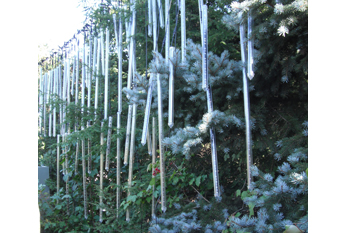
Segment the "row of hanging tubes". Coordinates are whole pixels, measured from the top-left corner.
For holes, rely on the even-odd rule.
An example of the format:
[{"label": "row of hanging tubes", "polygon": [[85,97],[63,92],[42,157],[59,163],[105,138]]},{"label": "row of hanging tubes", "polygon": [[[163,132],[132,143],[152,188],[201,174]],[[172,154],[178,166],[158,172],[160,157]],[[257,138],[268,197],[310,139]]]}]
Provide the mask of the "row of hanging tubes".
[{"label": "row of hanging tubes", "polygon": [[[109,33],[106,27],[106,46],[104,46],[103,30],[100,31],[99,38],[90,36],[88,48],[83,42],[82,76],[83,80],[81,90],[82,98],[81,107],[84,114],[85,84],[88,84],[88,98],[87,107],[90,108],[91,92],[91,76],[95,81],[95,122],[97,118],[98,96],[98,79],[95,74],[99,74],[100,61],[102,69],[102,75],[105,75],[104,110],[104,120],[107,120],[108,90]],[[61,65],[42,76],[40,68],[40,89],[42,94],[39,99],[39,104],[45,108],[49,101],[50,93],[57,94],[59,98],[70,103],[70,73],[69,69],[71,60],[73,60],[73,70],[71,94],[74,95],[73,83],[75,75],[75,104],[78,105],[79,65],[79,39],[74,46],[74,58],[69,52],[64,61],[65,67],[62,80],[62,74]],[[202,82],[202,88],[207,94],[208,113],[213,111],[213,105],[211,88],[208,84],[208,26],[207,5],[203,4],[202,0],[198,0],[199,5],[202,52],[202,67],[203,71]],[[133,171],[132,167],[134,154],[136,116],[137,104],[129,104],[124,159],[124,165],[128,164],[129,147],[130,149],[128,186],[131,187]],[[158,115],[161,187],[161,211],[166,212],[166,203],[164,159],[164,149],[162,144],[163,136],[163,124],[160,74],[156,74],[158,97]],[[127,86],[130,90],[136,70],[135,47],[135,31],[136,13],[133,0],[131,0],[132,15],[129,22],[125,22],[126,31],[129,57],[128,76]],[[151,73],[149,83],[141,143],[144,146],[148,140],[148,150],[152,157],[152,163],[155,164],[155,150],[156,146],[155,129],[155,117],[152,123],[153,135],[151,141],[148,129],[154,79],[155,74]],[[113,16],[115,36],[117,46],[118,64],[118,97],[117,130],[118,135],[120,130],[120,118],[122,110],[121,94],[122,84],[122,28],[121,11],[119,11],[119,28],[117,28],[117,21],[115,13]],[[148,0],[148,17],[152,20],[153,34],[151,28],[151,24],[148,24],[148,35],[153,37],[153,50],[157,53],[157,4],[158,2],[159,21],[160,27],[164,28],[161,0]],[[245,67],[244,65],[243,71],[245,118],[246,116],[247,154],[248,188],[250,188],[251,177],[250,172],[250,165],[252,161],[250,128],[249,119],[249,98]],[[212,157],[214,192],[215,198],[220,196],[215,130],[211,127],[210,134]],[[60,105],[60,120],[62,140],[64,144],[65,163],[63,165],[64,174],[67,175],[68,167],[68,147],[67,138],[70,133],[69,125],[64,124],[66,115],[65,105]],[[174,67],[170,61],[169,66],[170,71],[169,84],[169,110],[168,124],[171,129],[174,123],[173,113],[174,109]],[[169,14],[169,0],[165,0],[165,6],[166,12],[165,16],[166,28],[165,51],[166,61],[174,57],[175,47],[169,47],[170,39]],[[181,61],[186,62],[186,49],[185,0],[181,0]],[[251,80],[254,75],[252,66],[253,62],[252,52],[253,44],[251,38],[252,18],[249,14],[248,21],[248,76]],[[118,211],[120,204],[120,139],[117,138],[117,199],[116,207]],[[87,217],[86,197],[85,150],[85,140],[82,141],[84,206],[85,219]],[[49,113],[49,136],[56,136],[56,108],[50,104],[49,109],[53,109],[53,114]],[[111,115],[108,120],[107,148],[105,169],[109,170],[109,161],[112,121]],[[245,65],[245,52],[244,24],[240,28],[242,60]],[[101,149],[100,162],[100,189],[103,190],[103,169],[104,155]],[[91,173],[91,142],[88,138],[88,173]],[[60,147],[57,146],[57,190],[59,190],[59,167]],[[41,119],[44,119],[44,136],[46,136],[46,111],[42,111],[44,116],[40,115],[39,121],[40,131],[42,124]],[[79,143],[76,147],[76,154],[75,173],[77,173]],[[155,201],[153,196],[152,203],[152,216],[155,217]],[[104,144],[104,136],[101,131],[100,145]],[[103,209],[100,207],[100,221],[102,222]],[[126,220],[130,220],[129,208],[127,209]],[[57,143],[60,144],[60,135],[57,135]],[[101,192],[100,197],[100,205],[103,205]],[[66,191],[68,194],[68,178],[66,184]],[[124,9],[119,1],[119,9]],[[106,54],[104,57],[104,48],[106,48]],[[91,122],[86,122],[88,128]],[[75,129],[76,133],[78,129],[77,123]],[[92,73],[90,72],[92,59]],[[85,125],[81,124],[82,131]],[[92,50],[92,39],[94,45]],[[128,197],[131,191],[128,190]],[[100,126],[103,127],[103,121]]]}]

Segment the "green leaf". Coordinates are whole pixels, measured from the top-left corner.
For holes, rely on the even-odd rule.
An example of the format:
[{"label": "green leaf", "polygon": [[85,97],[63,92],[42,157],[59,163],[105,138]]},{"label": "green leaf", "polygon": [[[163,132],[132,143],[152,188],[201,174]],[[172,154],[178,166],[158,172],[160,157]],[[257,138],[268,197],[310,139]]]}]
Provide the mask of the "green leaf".
[{"label": "green leaf", "polygon": [[307,178],[308,176],[308,169],[307,167],[306,172]]},{"label": "green leaf", "polygon": [[135,195],[131,195],[127,197],[127,201],[135,202],[137,198],[137,196]]},{"label": "green leaf", "polygon": [[62,209],[62,205],[56,205],[55,208],[58,209]]},{"label": "green leaf", "polygon": [[178,183],[179,179],[176,175],[173,179],[173,184],[176,185]]},{"label": "green leaf", "polygon": [[152,178],[149,184],[150,185],[152,186],[155,185],[155,178]]},{"label": "green leaf", "polygon": [[150,163],[147,168],[147,171],[151,171],[152,169],[152,163]]},{"label": "green leaf", "polygon": [[142,197],[143,195],[143,191],[140,191],[137,195],[137,197]]},{"label": "green leaf", "polygon": [[254,208],[255,204],[251,203],[249,203],[248,206],[249,206],[249,210],[250,212],[249,217],[253,215],[254,215]]},{"label": "green leaf", "polygon": [[239,211],[238,213],[234,216],[238,218],[241,214]]},{"label": "green leaf", "polygon": [[200,183],[201,176],[200,176],[196,178],[196,183],[195,181],[196,185],[197,187],[198,185],[199,187]]},{"label": "green leaf", "polygon": [[229,154],[225,154],[224,157],[224,161],[225,161],[230,157]]},{"label": "green leaf", "polygon": [[69,195],[64,195],[62,198],[62,199],[67,198],[71,198],[71,196]]},{"label": "green leaf", "polygon": [[241,195],[242,200],[243,199],[249,195],[248,191],[243,191]]},{"label": "green leaf", "polygon": [[195,180],[195,178],[192,178],[189,183],[189,185],[192,185]]},{"label": "green leaf", "polygon": [[236,197],[240,196],[241,194],[241,190],[237,190],[236,193]]}]

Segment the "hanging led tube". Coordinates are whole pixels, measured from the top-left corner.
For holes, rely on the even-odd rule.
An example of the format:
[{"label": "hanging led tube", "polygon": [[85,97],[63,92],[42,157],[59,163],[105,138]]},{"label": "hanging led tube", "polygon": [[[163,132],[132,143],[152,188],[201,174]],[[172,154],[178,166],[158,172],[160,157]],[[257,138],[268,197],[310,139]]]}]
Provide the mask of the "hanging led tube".
[{"label": "hanging led tube", "polygon": [[105,60],[104,55],[104,42],[103,31],[104,30],[100,29],[100,40],[101,46],[100,44],[101,48],[100,50],[101,52],[101,67],[102,75],[105,75],[105,67],[104,58]]},{"label": "hanging led tube", "polygon": [[202,59],[202,89],[206,91],[208,87],[208,37],[207,32],[208,34],[207,23],[207,7],[208,6],[204,5],[200,8],[202,9],[201,15],[202,14]]},{"label": "hanging led tube", "polygon": [[93,50],[93,62],[92,71],[93,77],[92,75],[92,80],[95,80],[96,78],[96,64],[97,48],[98,44],[97,41],[97,37],[94,37]]},{"label": "hanging led tube", "polygon": [[[61,135],[57,134],[57,152],[56,163],[57,161],[56,168],[56,174],[57,190],[57,194],[59,193],[59,189],[60,177],[59,170],[60,172],[60,165],[59,167],[60,161],[60,136]],[[59,202],[59,199],[58,198],[56,204],[60,203]]]},{"label": "hanging led tube", "polygon": [[76,78],[75,73],[75,66],[76,66],[75,62],[76,58],[75,60],[75,54],[74,54],[71,59],[72,61],[72,76],[71,91],[72,98],[74,95],[74,90],[75,76]]},{"label": "hanging led tube", "polygon": [[[132,110],[132,106],[133,105],[129,104],[127,122],[127,127],[125,144],[124,163],[125,166],[128,162],[128,158],[130,141],[131,122]],[[134,58],[133,60],[134,52],[134,41],[131,37],[129,48],[129,62],[128,73],[127,88],[131,90],[131,86],[133,74],[133,64]],[[129,27],[130,35],[132,37],[134,36],[135,28],[136,15],[136,11],[134,10],[131,19],[131,26]],[[131,5],[133,10],[135,5]],[[129,98],[129,96],[127,93],[127,97]],[[133,3],[132,0],[131,3]]]},{"label": "hanging led tube", "polygon": [[100,54],[101,44],[101,40],[99,37],[98,41],[97,54],[96,74],[95,87],[95,114],[95,122],[97,119],[97,114],[98,102],[98,98],[99,82],[99,75],[100,59]]},{"label": "hanging led tube", "polygon": [[[92,37],[90,34],[89,41],[89,57],[87,63],[87,84],[88,91],[87,102],[87,106],[88,110],[87,111],[89,115],[89,109],[91,105],[91,89],[92,71],[92,66],[91,62],[92,54]],[[87,122],[87,128],[90,124],[90,121]]]},{"label": "hanging led tube", "polygon": [[[116,14],[113,14],[113,21],[115,36],[116,42],[116,46],[120,45],[119,44],[118,40],[119,40],[118,32],[117,29],[117,25]],[[117,49],[117,54],[118,52],[118,47]]]},{"label": "hanging led tube", "polygon": [[163,30],[164,28],[164,15],[163,17],[164,12],[163,14],[162,4],[161,0],[157,0],[158,4],[159,18],[160,26]]},{"label": "hanging led tube", "polygon": [[52,116],[51,109],[52,111],[51,105],[52,107],[51,100],[51,85],[52,73],[50,70],[48,73],[48,86],[47,91],[48,93],[47,98],[49,110],[49,135],[47,136],[51,137],[52,135]]},{"label": "hanging led tube", "polygon": [[109,157],[111,144],[111,140],[112,126],[112,116],[109,117],[108,125],[107,142],[106,157],[105,168],[108,172],[109,168]]},{"label": "hanging led tube", "polygon": [[149,155],[152,155],[152,142],[150,134],[150,132],[151,131],[147,130],[147,138],[148,152]]},{"label": "hanging led tube", "polygon": [[[103,169],[104,155],[102,147],[103,147],[104,143],[103,125],[103,122],[101,122],[101,126],[100,143],[101,147],[100,152],[100,196],[99,194],[100,200],[100,205],[101,207],[103,204],[103,196],[102,198],[103,192]],[[103,209],[100,207],[99,212],[100,213],[99,217],[99,221],[102,222],[103,220]]]},{"label": "hanging led tube", "polygon": [[243,80],[243,84],[244,106],[245,119],[246,129],[246,144],[247,166],[247,187],[249,191],[251,189],[251,185],[252,179],[250,168],[253,163],[253,158],[251,144],[251,137],[250,116],[250,108],[249,93],[249,89],[248,80],[246,76],[246,59],[245,38],[245,29],[243,24],[241,24],[240,27],[240,40],[241,54],[241,58],[243,65],[242,70]]},{"label": "hanging led tube", "polygon": [[[79,40],[77,43],[76,63],[76,76],[75,80],[76,78],[75,87],[75,105],[78,106],[78,98],[79,94],[78,96],[79,80]],[[79,130],[78,129],[78,120],[76,117],[75,131]]]},{"label": "hanging led tube", "polygon": [[[61,64],[59,64],[58,69],[58,78],[59,86],[58,84],[59,90],[59,97],[61,101],[63,99],[62,80],[62,69]],[[60,100],[59,107],[59,116],[60,120],[59,118],[60,126],[61,126],[60,129],[60,134],[63,135],[63,106]]]},{"label": "hanging led tube", "polygon": [[[81,94],[81,112],[82,116],[84,115],[84,111],[85,95],[85,88],[86,70],[86,58],[85,39],[83,40],[82,51],[82,77]],[[83,123],[83,118],[80,120],[82,121],[81,126],[81,130],[84,130],[85,127]]]},{"label": "hanging led tube", "polygon": [[[55,103],[57,100],[57,96],[58,92],[57,87],[58,84],[57,83],[58,75],[57,68],[55,68],[53,74],[54,72],[54,84],[53,91]],[[56,104],[54,104],[53,107],[53,137],[56,137]]]},{"label": "hanging led tube", "polygon": [[[166,193],[165,172],[165,168],[163,138],[163,108],[162,99],[161,80],[160,75],[161,74],[157,73],[157,80],[158,100],[158,118],[159,136],[160,166],[160,171],[161,191],[161,208],[164,214],[165,211],[166,213]],[[156,65],[158,65],[158,61],[157,59]]]},{"label": "hanging led tube", "polygon": [[[202,16],[202,12],[203,0],[198,0],[199,11],[199,15],[200,25],[201,35],[203,35],[203,31]],[[203,36],[201,39],[201,44],[203,47]]]},{"label": "hanging led tube", "polygon": [[108,74],[109,58],[109,31],[107,27],[106,29],[106,43],[105,60],[106,58],[105,65],[105,87],[104,109],[104,119],[107,119],[108,103],[108,88],[109,78]]},{"label": "hanging led tube", "polygon": [[[135,102],[132,106],[133,108],[132,120],[131,139],[130,150],[129,165],[129,169],[128,188],[128,197],[131,195],[130,190],[132,185],[133,171],[134,152],[135,148],[135,137],[136,123],[137,105]],[[129,208],[127,208],[126,213],[126,221],[129,221],[130,219],[130,213]]]},{"label": "hanging led tube", "polygon": [[[149,118],[151,105],[153,88],[153,74],[150,74],[149,85],[147,94],[147,98],[145,110],[145,114],[143,128],[141,142],[142,146],[146,144],[148,130]],[[155,52],[157,48],[156,43],[157,39],[156,34],[157,27],[156,22],[157,24],[156,11],[155,4],[156,4],[155,0],[154,0],[152,4],[153,4],[153,10],[153,32],[154,38],[153,36],[154,41],[153,42]]]},{"label": "hanging led tube", "polygon": [[[121,14],[119,11],[119,30],[118,37],[119,35],[118,44],[118,102],[117,123],[117,136],[118,134],[117,141],[117,159],[116,157],[117,162],[116,175],[117,179],[116,184],[117,184],[116,197],[116,201],[117,217],[119,217],[119,213],[120,199],[121,197],[120,192],[120,188],[121,182],[120,182],[121,160],[121,147],[119,133],[120,135],[120,124],[121,118],[120,120],[122,109],[122,21]],[[121,0],[119,4],[121,10]]]},{"label": "hanging led tube", "polygon": [[128,109],[127,124],[125,144],[124,161],[124,165],[127,165],[128,163],[128,157],[129,151],[130,139],[131,123],[132,109],[132,105],[130,105],[129,104]]},{"label": "hanging led tube", "polygon": [[181,0],[181,60],[183,63],[186,59],[186,26],[185,9],[185,0]]},{"label": "hanging led tube", "polygon": [[150,112],[152,98],[153,84],[153,76],[151,73],[151,76],[149,80],[149,86],[147,94],[147,100],[146,104],[145,111],[144,121],[142,134],[141,143],[144,146],[146,143],[146,136],[147,136],[149,120]]},{"label": "hanging led tube", "polygon": [[165,58],[166,62],[168,62],[169,56],[170,38],[170,22],[169,17],[170,7],[169,0],[165,0],[165,19],[166,27],[165,31],[166,35],[165,36]]},{"label": "hanging led tube", "polygon": [[157,47],[157,13],[156,6],[157,8],[156,0],[153,0],[152,3],[152,10],[153,24],[152,22],[153,28],[153,50],[156,51]]},{"label": "hanging led tube", "polygon": [[39,133],[41,136],[42,132],[42,123],[43,109],[43,105],[42,107],[43,101],[43,82],[42,71],[42,67],[39,68],[40,72],[39,89],[39,128],[38,126],[39,130]]},{"label": "hanging led tube", "polygon": [[46,92],[47,78],[47,74],[44,74],[43,89],[43,126],[44,124],[43,129],[44,137],[46,137],[46,96],[47,96]]},{"label": "hanging led tube", "polygon": [[[172,62],[170,62],[169,65],[169,104],[169,108],[168,113],[169,111],[168,118],[168,125],[171,129],[173,127],[174,123],[174,67]],[[170,47],[170,59],[173,59],[174,57],[175,47]]]},{"label": "hanging led tube", "polygon": [[122,111],[122,52],[123,54],[122,45],[122,22],[121,13],[119,13],[119,32],[118,37],[119,35],[118,44],[118,112],[121,113]]},{"label": "hanging led tube", "polygon": [[[203,43],[202,50],[202,66],[203,84],[202,86],[205,91],[206,89],[207,99],[208,113],[213,112],[213,104],[211,87],[208,84],[208,79],[209,75],[208,68],[208,27],[207,6],[203,4],[202,9],[202,21],[203,31],[202,38]],[[212,162],[213,177],[214,195],[215,197],[219,197],[221,195],[220,192],[219,179],[218,168],[217,151],[215,130],[211,126],[210,131],[211,152]]]},{"label": "hanging led tube", "polygon": [[247,66],[247,75],[250,80],[252,80],[254,77],[253,65],[254,61],[253,56],[253,50],[254,44],[252,31],[253,23],[253,19],[251,15],[251,11],[249,11],[248,14],[248,40],[247,45],[248,49]]},{"label": "hanging led tube", "polygon": [[148,36],[151,37],[152,35],[152,0],[148,0]]},{"label": "hanging led tube", "polygon": [[[152,119],[152,178],[155,178],[155,167],[154,167],[156,163],[156,149],[157,145],[156,136],[156,120],[154,116]],[[153,188],[152,197],[152,219],[155,219],[156,215],[155,214],[155,199],[154,195],[155,191],[155,185],[153,185],[152,190]]]}]

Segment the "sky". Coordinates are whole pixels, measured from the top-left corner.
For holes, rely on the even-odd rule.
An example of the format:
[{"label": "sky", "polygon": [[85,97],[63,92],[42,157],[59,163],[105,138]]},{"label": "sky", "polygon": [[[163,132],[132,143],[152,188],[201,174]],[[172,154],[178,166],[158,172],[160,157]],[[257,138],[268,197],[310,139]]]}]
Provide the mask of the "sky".
[{"label": "sky", "polygon": [[39,8],[37,12],[40,13],[39,20],[37,40],[38,45],[47,43],[51,49],[58,49],[58,45],[62,47],[65,42],[72,38],[75,33],[77,33],[77,30],[82,29],[85,17],[83,11],[83,7],[78,5],[81,0],[38,0],[37,5]]}]

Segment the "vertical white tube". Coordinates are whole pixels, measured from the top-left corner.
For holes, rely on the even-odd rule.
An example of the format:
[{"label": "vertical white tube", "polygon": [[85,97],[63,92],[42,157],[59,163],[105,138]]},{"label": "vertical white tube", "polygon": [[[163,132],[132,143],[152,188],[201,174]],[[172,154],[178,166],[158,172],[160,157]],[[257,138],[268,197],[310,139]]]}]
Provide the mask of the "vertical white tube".
[{"label": "vertical white tube", "polygon": [[47,72],[44,76],[43,87],[43,119],[44,117],[43,123],[44,127],[43,128],[44,133],[44,137],[46,137],[46,105],[47,99],[46,101],[47,93],[47,88],[46,90],[47,82]]},{"label": "vertical white tube", "polygon": [[250,80],[252,80],[254,76],[253,65],[254,61],[253,56],[253,49],[254,45],[253,38],[252,30],[253,24],[253,19],[251,15],[251,11],[249,11],[248,14],[248,45],[247,43],[248,50],[247,71],[247,75]]},{"label": "vertical white tube", "polygon": [[129,105],[128,108],[127,126],[125,145],[124,160],[124,165],[127,165],[128,163],[128,157],[129,151],[130,139],[131,123],[132,109],[132,105]]},{"label": "vertical white tube", "polygon": [[[82,77],[81,98],[81,108],[82,106],[81,112],[82,116],[84,115],[84,111],[85,97],[85,88],[86,70],[86,60],[85,38],[83,41],[82,49],[83,47],[82,56]],[[82,123],[81,124],[81,130],[84,130],[85,127],[83,123],[83,119],[81,119]]]},{"label": "vertical white tube", "polygon": [[104,55],[104,42],[103,31],[101,28],[100,32],[100,36],[101,50],[100,48],[101,52],[101,67],[102,75],[105,75],[105,67],[104,58],[105,60]]},{"label": "vertical white tube", "polygon": [[[206,90],[207,97],[208,113],[213,112],[213,104],[211,87],[208,83],[209,74],[208,71],[208,27],[207,6],[203,4],[202,9],[202,27],[203,31],[202,38],[203,45],[202,46],[202,64],[203,84],[202,86],[204,90]],[[211,152],[212,162],[213,179],[214,191],[214,196],[217,197],[221,196],[220,191],[219,181],[218,166],[217,153],[216,138],[215,131],[213,127],[210,130]]]},{"label": "vertical white tube", "polygon": [[53,135],[51,136],[56,137],[56,109],[55,105],[56,107],[57,96],[56,98],[57,94],[57,69],[56,67],[53,71],[54,76],[53,77],[53,91],[55,103],[53,106]]},{"label": "vertical white tube", "polygon": [[143,128],[141,142],[142,145],[145,145],[146,143],[146,138],[148,130],[149,119],[151,104],[152,99],[153,83],[153,75],[152,73],[149,82],[149,86],[147,94],[147,100],[145,108],[145,112]]},{"label": "vertical white tube", "polygon": [[[87,80],[88,90],[87,105],[88,109],[90,108],[91,104],[91,89],[92,71],[92,66],[91,62],[92,54],[92,36],[90,36],[89,39],[89,57],[87,63]],[[87,122],[88,125],[91,122]],[[88,112],[89,114],[89,109]]]},{"label": "vertical white tube", "polygon": [[[79,84],[79,47],[77,44],[76,64],[76,74],[75,72],[76,76],[75,89],[75,105],[78,106],[78,100],[79,92],[78,94],[79,90],[78,92]],[[78,118],[76,118],[75,131],[79,130],[78,129]],[[79,42],[78,43],[79,45]]]},{"label": "vertical white tube", "polygon": [[[171,129],[173,127],[174,123],[174,69],[173,64],[170,60],[169,65],[169,73],[170,71],[169,78],[169,102],[168,119],[168,125]],[[170,47],[170,59],[173,59],[174,57],[175,47]]]},{"label": "vertical white tube", "polygon": [[164,18],[163,13],[164,15],[163,11],[162,4],[161,0],[157,0],[158,4],[159,16],[160,26],[163,30],[164,26]]},{"label": "vertical white tube", "polygon": [[148,0],[148,36],[151,37],[152,35],[152,0]]},{"label": "vertical white tube", "polygon": [[[158,118],[159,136],[160,166],[160,172],[161,180],[160,178],[161,184],[161,208],[163,212],[166,212],[166,193],[165,172],[165,166],[164,149],[162,141],[163,141],[163,110],[162,99],[161,80],[160,75],[161,74],[157,73],[157,80],[158,100]],[[157,60],[157,64],[158,66],[158,62]]]},{"label": "vertical white tube", "polygon": [[119,38],[118,43],[119,41],[118,48],[118,112],[121,113],[122,111],[122,52],[123,54],[122,45],[122,22],[121,13],[118,15],[120,16],[119,23],[119,35],[118,33]]},{"label": "vertical white tube", "polygon": [[101,40],[99,37],[98,41],[97,56],[96,73],[95,90],[95,114],[95,122],[97,119],[97,114],[98,102],[98,98],[99,92],[98,94],[99,86],[99,74],[100,58],[100,52],[101,44]]},{"label": "vertical white tube", "polygon": [[181,0],[181,55],[182,61],[183,63],[186,59],[186,21],[185,4],[185,0]]},{"label": "vertical white tube", "polygon": [[[135,138],[136,120],[137,110],[137,106],[135,103],[132,105],[133,109],[132,120],[131,138],[130,151],[129,164],[129,168],[128,187],[128,197],[131,195],[130,190],[132,185],[133,171],[134,152],[135,146]],[[126,221],[129,221],[130,219],[130,213],[129,208],[127,208],[126,213]]]},{"label": "vertical white tube", "polygon": [[246,129],[246,144],[247,166],[247,187],[249,191],[251,188],[252,177],[251,175],[250,168],[253,162],[253,157],[251,145],[251,138],[250,117],[250,108],[249,93],[249,89],[248,80],[246,76],[246,51],[244,42],[245,40],[245,29],[243,24],[241,24],[240,27],[240,38],[241,54],[241,58],[242,62],[244,65],[242,70],[243,80],[243,84],[244,106],[245,119]]},{"label": "vertical white tube", "polygon": [[111,144],[111,140],[112,126],[112,116],[109,117],[108,125],[107,142],[106,157],[105,168],[108,172],[109,168],[109,157]]},{"label": "vertical white tube", "polygon": [[39,68],[40,72],[39,89],[39,128],[38,126],[39,130],[39,133],[41,136],[42,132],[42,122],[43,108],[42,104],[43,96],[43,82],[42,71],[42,67]]},{"label": "vertical white tube", "polygon": [[168,62],[169,56],[170,38],[170,21],[169,17],[170,7],[169,0],[165,0],[165,21],[166,25],[165,34],[166,32],[165,38],[166,36],[165,45],[165,58],[166,62]]},{"label": "vertical white tube", "polygon": [[49,71],[48,82],[48,96],[47,100],[48,98],[49,112],[49,135],[47,136],[51,137],[52,135],[52,112],[51,114],[52,107],[51,100],[51,96],[52,92],[51,94],[52,75],[52,71]]},{"label": "vertical white tube", "polygon": [[105,88],[104,109],[104,119],[107,119],[108,103],[108,85],[109,79],[108,74],[108,70],[109,62],[108,64],[109,56],[109,31],[107,27],[106,30],[106,53],[105,60],[106,58],[105,67]]}]

